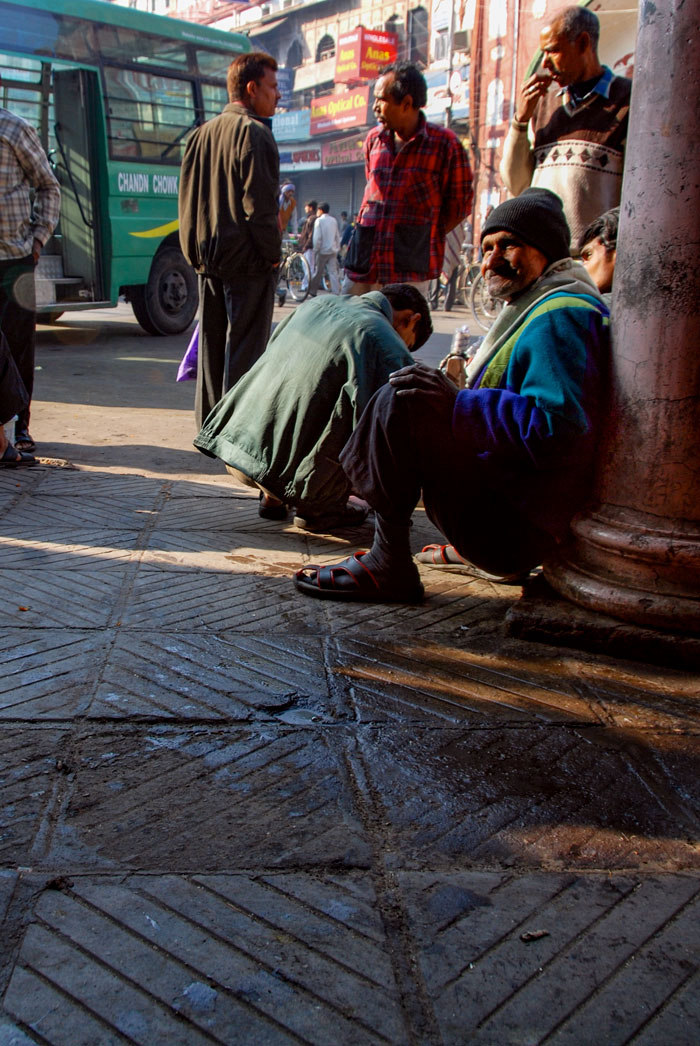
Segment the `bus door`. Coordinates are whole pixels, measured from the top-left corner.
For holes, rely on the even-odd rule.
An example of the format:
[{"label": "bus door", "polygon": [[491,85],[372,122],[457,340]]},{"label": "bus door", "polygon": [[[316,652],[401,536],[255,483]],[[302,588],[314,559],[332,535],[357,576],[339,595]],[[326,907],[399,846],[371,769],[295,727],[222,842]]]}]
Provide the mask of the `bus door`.
[{"label": "bus door", "polygon": [[99,302],[105,299],[103,270],[100,248],[100,216],[97,166],[99,153],[94,129],[98,126],[97,101],[99,97],[97,74],[93,71],[75,68],[58,69],[54,67],[53,76],[55,160],[56,171],[61,187],[60,239],[63,268],[62,278],[56,280],[56,300],[68,302]]}]

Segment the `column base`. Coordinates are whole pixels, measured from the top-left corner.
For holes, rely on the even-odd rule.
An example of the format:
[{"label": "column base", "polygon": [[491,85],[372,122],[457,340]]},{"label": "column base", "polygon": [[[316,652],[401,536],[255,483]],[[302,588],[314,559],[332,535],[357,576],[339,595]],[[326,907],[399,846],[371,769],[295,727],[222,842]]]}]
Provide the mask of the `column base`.
[{"label": "column base", "polygon": [[677,669],[700,669],[700,638],[623,622],[603,613],[584,608],[569,601],[552,589],[542,575],[526,584],[522,598],[509,609],[505,621],[506,634],[518,639],[585,651]]},{"label": "column base", "polygon": [[574,520],[571,527],[572,537],[568,545],[561,549],[556,559],[544,564],[544,573],[552,588],[571,601],[591,610],[643,626],[700,636],[700,527],[697,523],[659,519],[629,510],[606,506],[600,510]]}]

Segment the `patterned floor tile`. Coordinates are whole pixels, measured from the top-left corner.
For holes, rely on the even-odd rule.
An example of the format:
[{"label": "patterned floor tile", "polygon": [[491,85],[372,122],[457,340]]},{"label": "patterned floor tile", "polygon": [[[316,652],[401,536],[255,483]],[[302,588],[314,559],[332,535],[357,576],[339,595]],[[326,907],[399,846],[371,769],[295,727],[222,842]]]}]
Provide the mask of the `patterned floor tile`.
[{"label": "patterned floor tile", "polygon": [[122,624],[129,628],[143,628],[182,632],[219,632],[224,629],[251,632],[263,630],[267,633],[277,630],[287,633],[319,633],[324,619],[318,601],[305,599],[297,594],[289,576],[264,576],[255,570],[217,573],[192,570],[159,570],[142,567],[137,575],[130,604],[122,619]]},{"label": "patterned floor tile", "polygon": [[366,866],[369,848],[354,810],[354,799],[341,756],[335,752],[328,734],[317,729],[287,730],[267,726],[255,730],[183,727],[153,726],[141,732],[91,732],[74,771],[71,796],[45,859],[51,867],[114,867],[158,870],[187,869],[215,872],[268,865],[280,867],[317,865]]},{"label": "patterned floor tile", "polygon": [[322,715],[329,707],[321,640],[296,637],[290,641],[281,636],[230,636],[149,633],[139,632],[120,635],[106,665],[103,679],[89,713],[91,717],[143,717],[230,721],[264,717],[292,708],[310,708]]},{"label": "patterned floor tile", "polygon": [[155,518],[156,497],[129,494],[120,498],[115,496],[47,496],[46,500],[38,493],[31,497],[26,497],[4,514],[2,521],[2,532],[8,534],[12,528],[15,533],[35,536],[43,531],[48,541],[53,533],[64,533],[71,529],[78,531],[95,531],[99,528],[109,533],[115,530],[140,530]]},{"label": "patterned floor tile", "polygon": [[227,473],[222,471],[221,475],[211,475],[204,478],[188,480],[176,480],[169,488],[169,494],[171,498],[176,499],[183,498],[189,500],[211,497],[216,498],[251,498],[257,503],[257,492],[238,483]]},{"label": "patterned floor tile", "polygon": [[293,571],[300,568],[303,553],[301,540],[294,535],[281,535],[264,532],[249,534],[239,530],[228,533],[222,530],[184,530],[168,531],[156,528],[148,537],[141,559],[143,566],[172,569],[218,570],[228,573],[253,573],[258,575],[291,578]]},{"label": "patterned floor tile", "polygon": [[93,558],[88,569],[71,568],[57,569],[21,569],[0,571],[0,625],[36,629],[59,627],[80,628],[101,628],[108,624],[123,588],[128,568],[120,565],[110,565],[108,569],[100,569]]},{"label": "patterned floor tile", "polygon": [[591,705],[576,693],[575,679],[561,673],[548,677],[533,667],[493,664],[494,659],[473,650],[460,650],[451,644],[407,637],[401,639],[378,641],[373,637],[344,634],[335,638],[330,664],[335,677],[349,687],[358,719],[363,722],[424,720],[428,716],[438,721],[471,721],[474,725],[507,722],[603,722]]},{"label": "patterned floor tile", "polygon": [[118,566],[134,561],[139,534],[138,530],[78,529],[71,527],[54,528],[48,518],[43,524],[24,528],[20,535],[7,520],[0,525],[0,555],[5,570],[23,569],[56,571],[65,568],[76,569]]},{"label": "patterned floor tile", "polygon": [[[418,944],[419,962],[445,1044],[551,1043],[581,1046],[585,1043],[691,1043],[698,1030],[676,1015],[676,1019],[664,1017],[664,1009],[698,966],[697,936],[692,928],[699,916],[700,880],[668,875],[641,879],[629,876],[512,875],[468,872],[401,876],[411,930]],[[669,1037],[663,1040],[652,1033],[653,1025],[663,1019]]]},{"label": "patterned floor tile", "polygon": [[669,808],[664,795],[655,795],[640,772],[640,756],[631,761],[621,747],[621,741],[599,727],[502,727],[494,724],[488,729],[421,731],[392,728],[366,728],[358,739],[373,793],[381,797],[382,819],[388,821],[387,844],[403,860],[465,859],[479,863],[499,862],[549,868],[700,868],[697,822],[691,815],[680,821],[678,807]]},{"label": "patterned floor tile", "polygon": [[15,727],[5,724],[0,732],[0,864],[6,867],[31,865],[33,848],[46,810],[56,787],[64,781],[70,764],[68,752],[68,733],[59,729],[31,729]]},{"label": "patterned floor tile", "polygon": [[404,1043],[405,1029],[381,925],[373,910],[374,896],[363,878],[334,876],[310,879],[299,874],[286,876],[132,877],[123,882],[73,880],[70,888],[44,892],[38,902],[5,997],[5,1007],[13,1017],[55,1044],[86,1042],[85,1033],[102,1031],[94,1042],[120,1042],[192,1044],[207,1043],[313,1044]]},{"label": "patterned floor tile", "polygon": [[37,491],[41,496],[72,497],[107,499],[113,499],[118,502],[154,500],[168,485],[159,479],[136,474],[129,474],[97,469],[80,469],[72,470],[49,470]]},{"label": "patterned floor tile", "polygon": [[89,705],[102,670],[110,638],[101,632],[85,632],[63,629],[49,629],[33,630],[6,628],[3,632],[6,644],[2,655],[0,683],[0,720],[15,719],[36,721],[42,719],[68,719],[84,713]]}]

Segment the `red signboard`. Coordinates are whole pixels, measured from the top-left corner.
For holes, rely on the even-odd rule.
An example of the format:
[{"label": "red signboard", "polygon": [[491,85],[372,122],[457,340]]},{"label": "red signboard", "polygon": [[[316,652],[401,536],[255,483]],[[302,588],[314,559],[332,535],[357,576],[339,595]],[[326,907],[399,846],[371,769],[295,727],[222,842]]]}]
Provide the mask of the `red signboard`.
[{"label": "red signboard", "polygon": [[371,80],[376,79],[381,69],[396,60],[398,39],[396,33],[368,30],[361,26],[354,31],[339,36],[337,47],[335,79],[336,83],[346,83]]},{"label": "red signboard", "polygon": [[346,90],[335,94],[322,96],[312,100],[311,107],[310,135],[325,133],[329,131],[346,130],[356,126],[364,126],[367,122],[369,91],[369,87],[363,87],[353,90]]},{"label": "red signboard", "polygon": [[364,164],[363,143],[363,137],[355,135],[348,138],[334,140],[323,144],[322,149],[322,160],[324,168],[352,164]]}]

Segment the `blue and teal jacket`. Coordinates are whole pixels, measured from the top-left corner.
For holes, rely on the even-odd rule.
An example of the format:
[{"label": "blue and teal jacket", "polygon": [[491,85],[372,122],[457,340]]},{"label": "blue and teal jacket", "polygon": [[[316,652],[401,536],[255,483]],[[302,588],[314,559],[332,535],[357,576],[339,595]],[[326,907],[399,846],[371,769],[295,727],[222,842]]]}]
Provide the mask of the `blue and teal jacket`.
[{"label": "blue and teal jacket", "polygon": [[477,455],[484,464],[487,481],[537,526],[556,537],[563,536],[573,515],[581,508],[591,493],[594,448],[599,431],[603,389],[602,374],[608,355],[609,311],[582,267],[569,259],[552,264],[535,285],[503,309],[469,369],[469,387],[457,394],[452,427],[466,454]]}]

